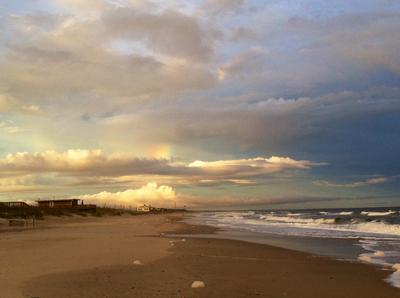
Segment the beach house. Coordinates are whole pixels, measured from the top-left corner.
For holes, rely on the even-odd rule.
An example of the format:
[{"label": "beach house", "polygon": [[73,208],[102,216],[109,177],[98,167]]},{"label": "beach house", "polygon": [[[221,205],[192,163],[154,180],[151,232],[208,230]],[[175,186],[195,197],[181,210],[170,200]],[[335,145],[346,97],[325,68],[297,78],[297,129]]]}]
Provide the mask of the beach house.
[{"label": "beach house", "polygon": [[152,206],[148,205],[144,204],[145,205],[138,206],[137,209],[138,212],[150,212],[152,208],[150,207]]},{"label": "beach house", "polygon": [[39,209],[40,208],[77,208],[80,200],[78,199],[64,199],[60,200],[39,200],[37,201]]},{"label": "beach house", "polygon": [[51,200],[37,200],[38,208],[45,209],[77,209],[81,211],[87,211],[96,210],[96,205],[92,204],[84,204],[83,200],[77,199],[55,199]]}]

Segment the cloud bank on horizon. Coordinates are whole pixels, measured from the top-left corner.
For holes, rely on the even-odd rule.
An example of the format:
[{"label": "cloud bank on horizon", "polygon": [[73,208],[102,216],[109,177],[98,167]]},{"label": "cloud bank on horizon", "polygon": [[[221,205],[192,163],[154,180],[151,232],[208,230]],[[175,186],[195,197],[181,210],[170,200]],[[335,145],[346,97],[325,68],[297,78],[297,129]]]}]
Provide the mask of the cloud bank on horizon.
[{"label": "cloud bank on horizon", "polygon": [[175,1],[48,0],[26,1],[0,1],[0,110],[0,200],[29,199],[53,195],[86,197],[94,200],[137,204],[147,200],[157,204],[170,204],[172,200],[192,206],[275,205],[317,206],[394,205],[399,204],[400,139],[400,3],[391,0],[319,1],[294,0],[289,6],[286,1],[233,0]]}]

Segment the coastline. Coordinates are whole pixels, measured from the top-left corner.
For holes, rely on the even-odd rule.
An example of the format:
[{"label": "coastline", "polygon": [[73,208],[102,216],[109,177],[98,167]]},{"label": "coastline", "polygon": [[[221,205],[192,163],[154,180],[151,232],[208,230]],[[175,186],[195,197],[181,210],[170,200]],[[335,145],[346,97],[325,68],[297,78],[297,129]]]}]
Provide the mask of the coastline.
[{"label": "coastline", "polygon": [[[182,215],[146,215],[133,217],[113,218],[106,218],[85,223],[67,224],[60,224],[53,229],[33,230],[19,233],[15,232],[1,234],[0,244],[0,285],[2,289],[1,298],[18,297],[212,297],[399,297],[400,290],[392,287],[383,281],[391,272],[381,270],[369,265],[360,263],[341,261],[263,244],[258,244],[235,240],[202,238],[168,237],[168,233],[178,235],[211,233],[216,230],[211,227],[181,223]],[[204,281],[206,286],[201,289],[191,289],[191,283],[196,280]],[[143,265],[133,265],[133,260],[139,260]]]}]

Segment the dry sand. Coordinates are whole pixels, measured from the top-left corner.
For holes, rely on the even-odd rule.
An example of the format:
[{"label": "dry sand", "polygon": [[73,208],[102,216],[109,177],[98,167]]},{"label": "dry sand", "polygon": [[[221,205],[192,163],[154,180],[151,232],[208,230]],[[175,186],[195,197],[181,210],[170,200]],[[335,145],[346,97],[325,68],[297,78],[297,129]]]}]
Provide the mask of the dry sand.
[{"label": "dry sand", "polygon": [[92,269],[120,265],[130,265],[136,260],[147,263],[169,255],[169,240],[158,237],[148,237],[148,235],[157,235],[159,231],[173,230],[174,226],[166,217],[150,215],[147,216],[138,216],[91,218],[76,217],[72,218],[53,218],[43,223],[39,222],[40,227],[34,230],[32,229],[19,232],[10,232],[0,233],[0,298],[35,297],[68,297],[61,291],[58,295],[53,294],[49,295],[42,291],[38,294],[34,289],[35,285],[22,296],[21,289],[28,281],[39,276],[64,273]]},{"label": "dry sand", "polygon": [[[383,280],[389,273],[364,264],[337,261],[273,247],[230,240],[185,238],[180,237],[172,239],[160,236],[161,232],[176,231],[194,233],[212,232],[211,228],[181,224],[164,215],[151,215],[134,217],[91,219],[85,222],[75,223],[58,223],[52,228],[38,229],[33,231],[0,233],[0,298],[27,297],[56,298],[72,297],[256,297],[400,297],[400,290],[389,286]],[[191,289],[192,281],[204,281],[205,288]],[[139,260],[144,265],[133,265],[134,260]]]}]

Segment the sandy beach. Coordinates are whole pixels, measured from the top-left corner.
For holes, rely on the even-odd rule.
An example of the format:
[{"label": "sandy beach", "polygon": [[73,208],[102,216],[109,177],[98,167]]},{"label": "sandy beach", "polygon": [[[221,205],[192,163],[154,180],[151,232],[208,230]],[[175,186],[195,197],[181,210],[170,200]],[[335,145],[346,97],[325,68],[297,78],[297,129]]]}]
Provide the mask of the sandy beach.
[{"label": "sandy beach", "polygon": [[[207,227],[187,225],[179,222],[180,215],[146,215],[96,218],[48,220],[37,228],[20,232],[0,232],[0,298],[37,297],[43,298],[64,297],[399,297],[400,291],[384,282],[384,278],[390,273],[365,264],[338,261],[274,247],[231,240],[190,238],[181,236],[174,238],[166,237],[163,233],[210,233],[214,229]],[[205,282],[205,288],[192,289],[190,284],[197,280]],[[135,265],[133,261],[140,261],[140,265]]]}]

